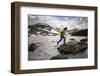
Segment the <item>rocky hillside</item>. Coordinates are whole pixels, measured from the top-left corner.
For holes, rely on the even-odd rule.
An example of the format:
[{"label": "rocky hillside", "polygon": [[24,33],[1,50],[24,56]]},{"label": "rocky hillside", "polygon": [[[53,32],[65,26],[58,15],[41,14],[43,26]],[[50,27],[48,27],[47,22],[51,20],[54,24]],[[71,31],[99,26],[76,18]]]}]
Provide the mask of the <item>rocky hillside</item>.
[{"label": "rocky hillside", "polygon": [[29,34],[42,35],[46,36],[49,35],[56,35],[58,34],[51,31],[54,30],[51,26],[45,23],[36,23],[38,24],[30,25],[28,27],[29,31],[28,32]]}]

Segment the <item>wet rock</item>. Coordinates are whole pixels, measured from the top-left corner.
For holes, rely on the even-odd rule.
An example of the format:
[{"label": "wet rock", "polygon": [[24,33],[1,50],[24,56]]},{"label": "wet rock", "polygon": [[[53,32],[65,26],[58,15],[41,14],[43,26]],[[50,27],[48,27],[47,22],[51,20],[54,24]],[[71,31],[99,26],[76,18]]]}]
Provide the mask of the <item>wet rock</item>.
[{"label": "wet rock", "polygon": [[38,45],[34,43],[33,43],[29,45],[28,50],[31,51],[35,51],[33,50],[37,49]]},{"label": "wet rock", "polygon": [[75,39],[73,38],[69,39],[72,41],[75,41]]},{"label": "wet rock", "polygon": [[68,59],[68,56],[64,55],[58,55],[53,57],[49,60],[51,60],[62,59]]},{"label": "wet rock", "polygon": [[85,39],[81,39],[80,42],[82,44],[88,44],[87,40],[88,42],[88,39],[86,37]]},{"label": "wet rock", "polygon": [[86,37],[85,39],[81,39],[80,42],[84,42],[88,40]]},{"label": "wet rock", "polygon": [[73,36],[88,36],[88,32],[87,34],[88,30],[89,29],[81,29],[76,31],[75,31],[70,34]]},{"label": "wet rock", "polygon": [[84,43],[84,44],[80,42],[76,42],[78,43],[70,43],[62,44],[57,48],[60,53],[62,54],[75,53],[86,50],[87,48],[87,44]]}]

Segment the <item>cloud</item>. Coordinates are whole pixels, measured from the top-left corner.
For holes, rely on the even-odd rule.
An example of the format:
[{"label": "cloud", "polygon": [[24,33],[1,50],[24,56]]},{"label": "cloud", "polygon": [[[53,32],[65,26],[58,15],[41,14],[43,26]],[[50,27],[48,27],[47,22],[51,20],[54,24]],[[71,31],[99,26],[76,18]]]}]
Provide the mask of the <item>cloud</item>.
[{"label": "cloud", "polygon": [[33,25],[37,23],[46,23],[51,26],[55,28],[61,28],[68,27],[68,29],[79,28],[79,29],[83,28],[87,28],[88,20],[88,18],[86,17],[74,17],[68,16],[70,17],[66,16],[46,16],[38,15],[34,15],[30,14],[29,16],[28,14],[28,25]]}]

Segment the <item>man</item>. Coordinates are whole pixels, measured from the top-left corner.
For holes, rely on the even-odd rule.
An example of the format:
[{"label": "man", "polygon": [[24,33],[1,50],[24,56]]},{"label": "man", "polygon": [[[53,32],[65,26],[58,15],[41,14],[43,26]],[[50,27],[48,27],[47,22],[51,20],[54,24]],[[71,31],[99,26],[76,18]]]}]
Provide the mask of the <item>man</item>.
[{"label": "man", "polygon": [[57,43],[58,46],[59,44],[60,41],[61,43],[62,39],[64,44],[66,41],[65,32],[67,31],[67,27],[64,28],[59,31],[60,35],[60,39]]}]

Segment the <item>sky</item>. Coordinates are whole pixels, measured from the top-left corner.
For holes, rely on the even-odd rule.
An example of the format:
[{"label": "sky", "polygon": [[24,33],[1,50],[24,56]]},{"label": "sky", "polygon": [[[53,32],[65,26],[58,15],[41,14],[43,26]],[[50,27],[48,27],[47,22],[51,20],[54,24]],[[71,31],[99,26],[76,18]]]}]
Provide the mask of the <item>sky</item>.
[{"label": "sky", "polygon": [[88,17],[82,17],[68,16],[51,16],[39,15],[35,15],[29,14],[28,17],[28,25],[33,25],[37,23],[45,23],[49,25],[54,28],[61,28],[68,27],[69,30],[76,28],[81,29],[86,29],[88,26]]}]

